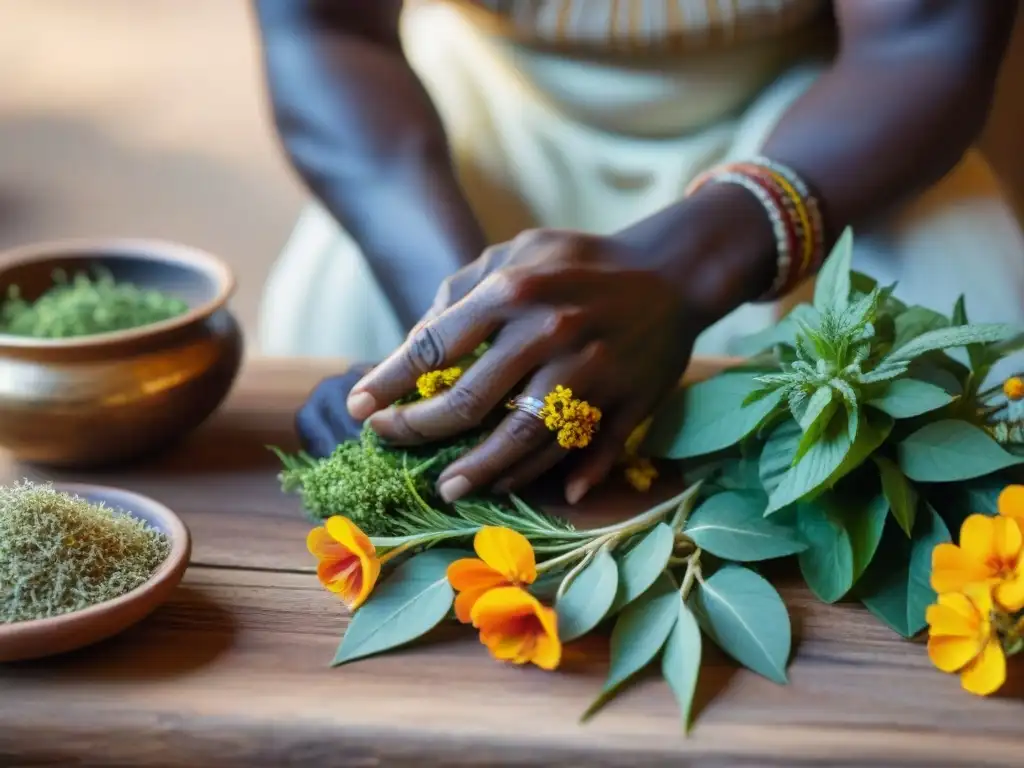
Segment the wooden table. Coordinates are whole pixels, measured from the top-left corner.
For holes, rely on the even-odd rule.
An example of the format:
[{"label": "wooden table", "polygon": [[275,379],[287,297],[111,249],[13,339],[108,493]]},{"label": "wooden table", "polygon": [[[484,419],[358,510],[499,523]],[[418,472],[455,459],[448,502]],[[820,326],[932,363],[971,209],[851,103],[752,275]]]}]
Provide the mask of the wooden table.
[{"label": "wooden table", "polygon": [[[182,447],[154,464],[76,479],[113,484],[148,494],[178,511],[194,536],[193,563],[171,603],[119,638],[61,658],[0,667],[0,766],[43,765],[225,766],[516,765],[748,765],[1019,766],[1024,764],[1024,675],[1017,674],[1004,697],[978,700],[961,691],[957,679],[932,669],[921,645],[901,641],[858,607],[820,605],[791,580],[782,579],[782,592],[793,614],[797,650],[789,687],[776,686],[706,651],[696,728],[687,740],[680,735],[675,708],[665,684],[653,679],[631,688],[586,727],[576,719],[600,687],[606,661],[600,648],[569,654],[564,671],[552,674],[496,664],[468,630],[443,631],[443,641],[336,669],[328,667],[347,620],[337,601],[318,587],[303,541],[309,527],[294,498],[283,496],[275,480],[276,464],[264,444],[292,445],[292,415],[314,383],[329,369],[311,363],[250,363],[227,406]],[[596,516],[639,506],[636,496],[605,499]],[[0,469],[4,480],[40,474],[7,462]]]}]

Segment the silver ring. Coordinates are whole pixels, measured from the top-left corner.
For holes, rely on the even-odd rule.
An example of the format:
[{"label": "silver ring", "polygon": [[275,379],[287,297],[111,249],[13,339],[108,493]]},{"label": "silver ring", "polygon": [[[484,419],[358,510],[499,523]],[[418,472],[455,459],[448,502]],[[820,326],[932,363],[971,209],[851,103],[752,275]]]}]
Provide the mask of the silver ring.
[{"label": "silver ring", "polygon": [[546,407],[544,401],[532,396],[524,395],[518,395],[509,402],[507,406],[510,410],[519,410],[540,420],[545,421],[541,411]]}]

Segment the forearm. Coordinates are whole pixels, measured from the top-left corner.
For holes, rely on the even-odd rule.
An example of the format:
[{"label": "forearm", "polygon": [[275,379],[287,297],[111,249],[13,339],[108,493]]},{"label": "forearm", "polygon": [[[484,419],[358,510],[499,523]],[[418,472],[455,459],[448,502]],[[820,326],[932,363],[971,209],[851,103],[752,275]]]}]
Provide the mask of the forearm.
[{"label": "forearm", "polygon": [[254,4],[262,31],[265,69],[277,126],[288,156],[313,192],[361,248],[403,324],[409,327],[428,309],[438,285],[445,277],[478,256],[486,243],[455,178],[441,122],[421,84],[403,58],[397,38],[397,10],[382,1],[374,11],[355,0],[288,0],[256,0]]},{"label": "forearm", "polygon": [[[843,34],[842,53],[830,69],[785,113],[763,148],[763,154],[796,170],[816,193],[824,210],[827,247],[846,226],[859,227],[943,177],[958,161],[983,128],[1015,10],[1014,3],[976,3],[971,0],[841,0],[837,3]],[[710,322],[762,294],[771,284],[776,256],[774,237],[765,212],[750,193],[734,185],[707,185],[695,195],[637,225],[621,236],[648,253],[675,279],[699,313]]]}]

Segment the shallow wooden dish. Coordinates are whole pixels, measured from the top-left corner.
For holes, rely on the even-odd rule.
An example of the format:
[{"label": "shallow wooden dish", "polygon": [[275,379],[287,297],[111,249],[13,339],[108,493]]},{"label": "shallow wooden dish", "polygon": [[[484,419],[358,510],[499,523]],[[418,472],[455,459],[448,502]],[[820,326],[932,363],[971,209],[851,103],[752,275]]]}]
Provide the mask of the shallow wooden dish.
[{"label": "shallow wooden dish", "polygon": [[181,580],[189,561],[191,546],[190,534],[184,523],[168,508],[149,498],[125,490],[95,485],[54,483],[55,488],[130,514],[149,523],[169,536],[171,548],[167,558],[146,583],[121,597],[75,612],[47,619],[0,625],[0,662],[18,661],[55,655],[77,649],[108,638],[139,622],[166,600]]}]

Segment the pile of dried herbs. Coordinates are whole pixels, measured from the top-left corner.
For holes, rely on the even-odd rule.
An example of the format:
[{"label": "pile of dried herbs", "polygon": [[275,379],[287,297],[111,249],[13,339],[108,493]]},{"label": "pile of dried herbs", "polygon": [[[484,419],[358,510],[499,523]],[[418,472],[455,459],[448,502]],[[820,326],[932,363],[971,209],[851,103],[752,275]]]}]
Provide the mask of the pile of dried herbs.
[{"label": "pile of dried herbs", "polygon": [[141,520],[44,485],[27,482],[0,488],[0,624],[47,618],[76,611],[122,596],[146,582],[169,554],[170,544],[167,536]]},{"label": "pile of dried herbs", "polygon": [[94,268],[92,276],[83,272],[70,278],[60,270],[54,274],[52,287],[34,301],[24,300],[18,286],[11,286],[6,300],[0,307],[0,333],[43,339],[71,338],[127,330],[167,320],[185,313],[188,309],[187,303],[164,292],[142,288],[127,282],[117,282],[110,272]]}]

